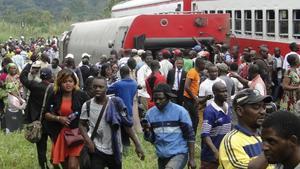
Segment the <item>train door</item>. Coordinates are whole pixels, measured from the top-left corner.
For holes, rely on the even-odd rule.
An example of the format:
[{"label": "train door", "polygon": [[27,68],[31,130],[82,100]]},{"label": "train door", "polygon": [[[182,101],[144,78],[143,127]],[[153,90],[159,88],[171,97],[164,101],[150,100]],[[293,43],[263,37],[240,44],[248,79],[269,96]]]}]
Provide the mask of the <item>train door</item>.
[{"label": "train door", "polygon": [[124,43],[127,32],[129,27],[127,26],[121,26],[120,28],[119,26],[118,32],[116,34],[114,42],[114,46],[113,48],[117,50],[120,50],[118,49],[123,48]]}]

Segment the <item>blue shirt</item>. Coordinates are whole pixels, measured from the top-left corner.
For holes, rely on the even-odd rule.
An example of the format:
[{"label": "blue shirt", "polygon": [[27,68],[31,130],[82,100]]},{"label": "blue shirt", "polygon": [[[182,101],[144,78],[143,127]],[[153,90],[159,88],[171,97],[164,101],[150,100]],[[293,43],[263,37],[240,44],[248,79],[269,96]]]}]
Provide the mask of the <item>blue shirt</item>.
[{"label": "blue shirt", "polygon": [[155,146],[157,156],[161,158],[168,158],[178,154],[188,153],[188,142],[195,142],[195,137],[190,117],[187,111],[183,107],[173,103],[169,102],[161,111],[155,106],[148,110],[146,114],[146,118],[151,126],[151,133],[144,133],[145,140],[152,142]]},{"label": "blue shirt", "polygon": [[[201,137],[203,138],[209,136],[211,139],[216,148],[219,149],[221,141],[226,134],[231,131],[231,119],[230,117],[231,111],[227,103],[224,103],[226,108],[226,112],[213,101],[210,105],[205,108],[203,117],[203,121]],[[203,140],[201,144],[201,148],[202,146],[201,153],[201,160],[204,161],[216,161],[214,154],[209,147]]]},{"label": "blue shirt", "polygon": [[124,78],[114,83],[108,88],[108,92],[110,93],[114,93],[114,94],[122,99],[125,104],[127,108],[128,115],[131,117],[133,116],[132,110],[133,104],[133,100],[135,95],[137,91],[137,83],[135,80],[128,78]]}]

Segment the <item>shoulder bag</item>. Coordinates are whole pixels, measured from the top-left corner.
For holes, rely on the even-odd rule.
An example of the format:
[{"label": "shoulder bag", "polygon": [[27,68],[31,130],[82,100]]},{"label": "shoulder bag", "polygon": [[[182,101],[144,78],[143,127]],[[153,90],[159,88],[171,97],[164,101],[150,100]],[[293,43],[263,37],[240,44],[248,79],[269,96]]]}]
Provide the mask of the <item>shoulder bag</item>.
[{"label": "shoulder bag", "polygon": [[[91,159],[89,151],[89,148],[85,145],[82,150],[80,154],[79,163],[80,161],[80,168],[83,169],[90,169],[91,167]],[[93,138],[94,139],[101,120],[103,116],[103,114],[106,108],[108,100],[104,103],[95,125],[95,127],[91,135],[91,139],[93,142]],[[90,106],[91,100],[89,100],[86,105],[87,107],[87,112],[88,118],[90,115]]]},{"label": "shoulder bag", "polygon": [[31,123],[26,125],[24,131],[24,133],[25,139],[32,143],[36,143],[39,142],[42,136],[42,125],[41,120],[42,122],[43,112],[45,107],[46,97],[47,99],[47,95],[49,88],[53,85],[49,84],[46,89],[44,96],[43,103],[40,114],[39,119],[34,121]]}]

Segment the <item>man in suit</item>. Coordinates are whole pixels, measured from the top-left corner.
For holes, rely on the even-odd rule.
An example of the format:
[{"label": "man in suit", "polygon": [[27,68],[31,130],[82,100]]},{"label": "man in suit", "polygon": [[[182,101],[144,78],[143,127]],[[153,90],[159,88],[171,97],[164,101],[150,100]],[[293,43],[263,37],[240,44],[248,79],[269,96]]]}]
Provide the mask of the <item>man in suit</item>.
[{"label": "man in suit", "polygon": [[176,102],[178,104],[182,106],[183,104],[183,100],[184,86],[186,77],[186,73],[183,69],[183,66],[184,62],[182,58],[181,57],[177,57],[175,63],[175,68],[170,70],[168,73],[167,78],[167,83],[171,88],[173,93],[177,95]]}]

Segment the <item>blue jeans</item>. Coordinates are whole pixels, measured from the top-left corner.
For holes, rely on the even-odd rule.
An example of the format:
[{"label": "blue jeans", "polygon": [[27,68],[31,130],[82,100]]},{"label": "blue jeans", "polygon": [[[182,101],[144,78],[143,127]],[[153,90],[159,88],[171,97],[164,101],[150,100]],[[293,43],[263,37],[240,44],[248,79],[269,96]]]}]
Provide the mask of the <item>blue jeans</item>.
[{"label": "blue jeans", "polygon": [[173,156],[169,158],[158,158],[158,168],[161,169],[184,169],[185,165],[186,166],[188,158],[188,154],[187,153],[185,154],[180,154]]}]

